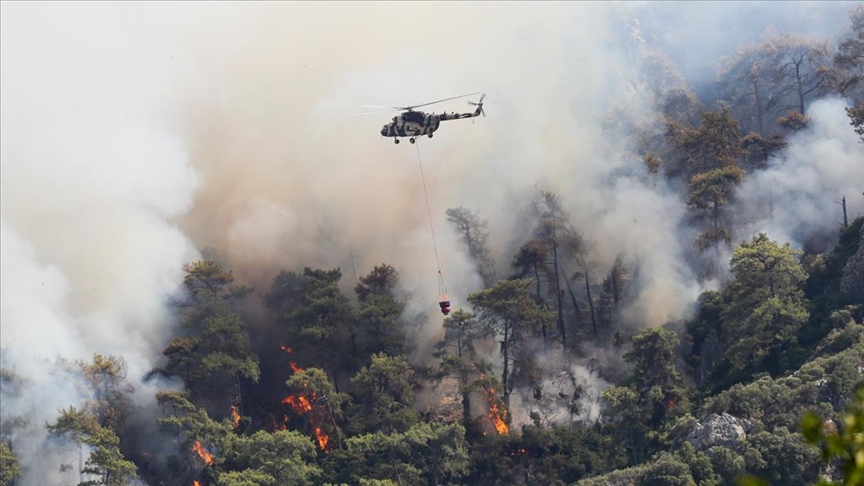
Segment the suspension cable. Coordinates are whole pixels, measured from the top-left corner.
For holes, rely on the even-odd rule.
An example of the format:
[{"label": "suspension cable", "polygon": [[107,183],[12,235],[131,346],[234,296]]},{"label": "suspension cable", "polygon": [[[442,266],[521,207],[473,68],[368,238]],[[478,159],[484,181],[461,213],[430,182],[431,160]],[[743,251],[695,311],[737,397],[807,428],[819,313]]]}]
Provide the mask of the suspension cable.
[{"label": "suspension cable", "polygon": [[441,267],[440,260],[437,249],[437,244],[434,231],[434,227],[431,214],[431,207],[429,202],[428,193],[425,180],[425,176],[422,165],[422,161],[419,150],[419,144],[416,144],[418,163],[420,169],[424,192],[427,208],[427,212],[429,220],[433,243],[433,245],[438,272],[439,284],[439,293],[446,294],[446,288],[444,284],[443,275]]}]

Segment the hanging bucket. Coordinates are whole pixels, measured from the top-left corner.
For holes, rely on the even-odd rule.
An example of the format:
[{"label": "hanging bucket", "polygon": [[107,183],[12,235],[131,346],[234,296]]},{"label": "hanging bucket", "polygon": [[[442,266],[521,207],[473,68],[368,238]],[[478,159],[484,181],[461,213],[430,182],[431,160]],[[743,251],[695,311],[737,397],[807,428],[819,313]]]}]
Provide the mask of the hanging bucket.
[{"label": "hanging bucket", "polygon": [[450,302],[451,301],[442,299],[443,300],[439,300],[439,306],[443,315],[449,315],[451,309],[450,308]]}]

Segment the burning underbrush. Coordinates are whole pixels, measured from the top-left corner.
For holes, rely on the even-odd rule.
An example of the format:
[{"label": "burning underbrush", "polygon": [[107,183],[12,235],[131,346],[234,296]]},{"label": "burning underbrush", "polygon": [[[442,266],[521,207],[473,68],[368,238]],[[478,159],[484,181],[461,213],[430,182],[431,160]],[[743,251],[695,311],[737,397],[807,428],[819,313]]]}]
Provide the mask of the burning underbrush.
[{"label": "burning underbrush", "polygon": [[204,463],[208,465],[213,465],[214,459],[212,455],[207,449],[203,447],[200,441],[196,440],[192,446],[191,451],[196,453],[201,459]]},{"label": "burning underbrush", "polygon": [[235,431],[239,430],[240,425],[241,417],[240,413],[239,413],[236,405],[232,405],[231,408],[232,409],[231,414],[232,421],[234,425],[234,429]]},{"label": "burning underbrush", "polygon": [[[322,451],[328,453],[332,451],[332,444],[329,436],[322,426],[328,420],[328,410],[325,402],[315,391],[306,389],[308,383],[303,383],[304,391],[288,395],[281,400],[281,404],[288,405],[295,415],[307,420],[311,429],[312,436]],[[289,360],[289,365],[293,373],[298,374],[305,370],[295,362]],[[274,424],[274,430],[283,430],[287,429],[288,417],[286,413],[281,424]],[[280,349],[290,356],[293,352],[292,348],[282,345]]]},{"label": "burning underbrush", "polygon": [[[508,435],[510,431],[510,417],[508,409],[502,399],[498,396],[495,388],[481,386],[471,394],[472,412],[472,417],[481,424],[485,435],[492,433],[500,435]],[[427,405],[425,412],[438,421],[445,422],[460,422],[463,417],[462,395],[459,389],[459,383],[457,379],[448,377],[441,380],[434,392],[435,400]]]},{"label": "burning underbrush", "polygon": [[499,435],[508,435],[510,430],[507,420],[507,409],[502,400],[495,395],[495,390],[491,388],[487,388],[486,391],[488,406],[488,414],[484,417],[485,421],[491,424]]}]

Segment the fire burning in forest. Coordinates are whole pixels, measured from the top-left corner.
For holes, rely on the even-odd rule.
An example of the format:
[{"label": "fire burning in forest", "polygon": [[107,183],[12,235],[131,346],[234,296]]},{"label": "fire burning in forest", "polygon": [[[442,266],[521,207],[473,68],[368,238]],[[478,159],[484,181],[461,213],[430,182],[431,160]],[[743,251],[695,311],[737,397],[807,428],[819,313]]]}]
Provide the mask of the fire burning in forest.
[{"label": "fire burning in forest", "polygon": [[[297,362],[289,361],[289,365],[291,369],[294,373],[298,373],[302,371],[304,369],[295,363]],[[284,345],[281,345],[280,348],[289,355],[293,353],[293,349]]]},{"label": "fire burning in forest", "polygon": [[[489,388],[484,385],[483,388],[485,388],[487,393],[487,398],[489,407],[489,411],[485,419],[491,423],[499,435],[507,435],[509,432],[509,426],[506,421],[506,409],[503,404],[495,395],[495,388]],[[480,372],[480,380],[485,379],[485,374]],[[485,431],[483,435],[487,435]]]},{"label": "fire burning in forest", "polygon": [[327,452],[327,446],[329,442],[329,437],[321,428],[316,426],[314,429],[315,436],[320,448],[326,452]]},{"label": "fire burning in forest", "polygon": [[298,415],[307,417],[312,428],[314,436],[319,446],[326,453],[330,453],[327,448],[330,438],[319,425],[320,421],[318,410],[314,407],[316,397],[314,392],[310,392],[308,396],[304,395],[289,395],[282,400],[282,404],[289,404]]},{"label": "fire burning in forest", "polygon": [[197,453],[205,463],[209,465],[213,464],[213,456],[201,445],[200,441],[196,440],[191,450]]},{"label": "fire burning in forest", "polygon": [[[324,431],[320,425],[322,411],[318,409],[314,406],[317,398],[314,390],[309,392],[297,395],[289,395],[282,399],[280,403],[289,405],[297,415],[307,417],[313,430],[313,434],[319,446],[326,453],[331,452],[327,447],[330,441],[330,437]],[[295,374],[305,370],[294,362],[289,362],[289,365]],[[282,344],[280,348],[288,354],[293,353],[293,349]],[[287,416],[285,416],[285,422],[287,422]],[[286,427],[283,424],[282,431]]]},{"label": "fire burning in forest", "polygon": [[314,400],[314,393],[311,395],[312,401],[303,395],[298,396],[290,395],[286,397],[282,400],[282,403],[290,405],[298,415],[305,415],[313,410],[312,403]]},{"label": "fire burning in forest", "polygon": [[232,420],[234,424],[234,429],[237,430],[239,429],[241,417],[235,405],[230,406],[232,410],[231,414]]},{"label": "fire burning in forest", "polygon": [[495,390],[490,388],[487,391],[487,396],[489,404],[489,414],[488,416],[499,435],[507,435],[509,432],[509,427],[504,419],[505,417],[505,411],[501,409],[498,404],[498,401],[495,396]]}]

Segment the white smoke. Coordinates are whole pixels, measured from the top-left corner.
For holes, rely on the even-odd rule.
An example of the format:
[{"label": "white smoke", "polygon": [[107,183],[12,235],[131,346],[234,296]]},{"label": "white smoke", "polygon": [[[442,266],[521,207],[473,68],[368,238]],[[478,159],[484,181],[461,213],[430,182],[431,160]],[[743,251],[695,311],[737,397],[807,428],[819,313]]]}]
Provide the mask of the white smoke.
[{"label": "white smoke", "polygon": [[[408,308],[426,311],[430,323],[438,323],[436,266],[440,263],[454,309],[465,305],[465,297],[481,285],[445,215],[446,208],[461,206],[480,211],[490,224],[490,240],[500,275],[509,274],[515,236],[527,225],[508,208],[510,195],[539,181],[552,181],[579,230],[598,243],[599,276],[609,269],[619,254],[651,268],[651,277],[635,288],[639,309],[652,309],[649,315],[632,317],[638,324],[659,324],[685,309],[699,289],[683,267],[676,243],[680,214],[675,194],[663,187],[650,187],[643,167],[624,134],[605,131],[603,116],[617,109],[617,116],[644,118],[654,110],[649,93],[632,90],[634,72],[625,46],[608,45],[618,31],[627,29],[617,6],[592,4],[506,4],[494,9],[483,3],[454,3],[434,6],[352,4],[336,10],[327,4],[269,4],[237,9],[223,5],[207,10],[208,22],[191,25],[186,21],[200,6],[140,9],[139,21],[159,12],[163,35],[181,46],[189,77],[178,90],[184,93],[183,121],[193,163],[204,181],[189,214],[182,219],[183,228],[199,245],[216,248],[234,274],[264,291],[280,268],[299,270],[303,266],[341,266],[346,277],[348,263],[362,276],[382,261],[396,267],[408,292],[415,296]],[[434,139],[396,146],[377,134],[394,113],[343,119],[342,114],[364,111],[363,104],[399,106],[476,91],[486,92],[486,118],[444,123]],[[437,245],[432,243],[417,150],[422,158]],[[428,108],[437,111],[471,111],[464,98]],[[442,32],[416,45],[392,40],[422,38],[421,32]],[[437,324],[427,334],[434,339],[441,332]],[[671,292],[659,288],[669,282],[677,285]],[[234,42],[224,40],[225,29],[231,30]]]},{"label": "white smoke", "polygon": [[757,233],[764,232],[773,239],[802,247],[816,237],[823,246],[814,249],[818,251],[830,250],[832,238],[820,239],[826,235],[836,235],[843,218],[840,202],[845,195],[849,222],[864,214],[864,146],[854,130],[844,109],[848,104],[844,99],[826,98],[814,102],[806,113],[812,120],[811,126],[791,136],[788,147],[769,162],[769,168],[748,176],[737,193],[742,214],[752,219],[740,229],[741,240],[748,240]]},{"label": "white smoke", "polygon": [[520,430],[522,426],[534,422],[535,416],[543,426],[583,424],[589,426],[600,419],[602,393],[612,385],[602,374],[611,364],[618,365],[622,363],[620,357],[601,349],[588,351],[584,357],[575,358],[555,345],[545,350],[538,350],[535,355],[539,380],[532,389],[516,388],[510,398],[510,408],[513,430]]},{"label": "white smoke", "polygon": [[848,25],[848,13],[856,7],[857,2],[830,2],[805,0],[792,2],[740,2],[733,4],[722,2],[628,2],[624,4],[640,22],[642,33],[649,45],[656,46],[674,60],[689,83],[698,91],[709,89],[715,76],[721,57],[732,55],[740,46],[753,42],[758,42],[779,32],[790,32],[836,41],[839,31]]},{"label": "white smoke", "polygon": [[[93,5],[2,4],[2,95],[2,159],[0,185],[2,204],[2,263],[0,301],[2,365],[28,381],[21,398],[3,397],[3,414],[27,414],[33,427],[13,434],[13,445],[27,473],[20,484],[48,484],[55,481],[61,458],[39,452],[46,434],[43,424],[55,420],[61,407],[80,406],[84,396],[66,377],[54,374],[56,357],[89,361],[94,353],[121,355],[127,363],[129,380],[137,386],[172,335],[173,323],[165,304],[182,280],[182,264],[197,257],[197,251],[172,220],[190,208],[198,177],[189,164],[184,143],[164,117],[170,106],[170,76],[151,51],[144,34],[127,25],[114,24],[110,12]],[[145,388],[152,400],[153,388]]]},{"label": "white smoke", "polygon": [[[465,297],[481,285],[445,216],[446,208],[464,206],[489,218],[492,246],[500,267],[507,268],[515,238],[526,230],[508,203],[538,181],[551,181],[572,215],[574,225],[597,244],[598,276],[609,270],[617,255],[643,269],[627,319],[635,323],[658,324],[685,314],[700,288],[683,263],[681,203],[669,188],[653,185],[628,139],[602,129],[602,116],[613,110],[640,118],[654,111],[650,96],[636,89],[627,46],[609,46],[626,26],[622,5],[590,3],[255,3],[20,4],[3,2],[0,83],[2,242],[2,363],[30,378],[33,392],[27,398],[39,425],[56,416],[57,408],[81,401],[42,366],[56,356],[87,359],[95,352],[124,355],[133,383],[152,365],[173,330],[164,302],[182,280],[182,263],[199,258],[195,247],[213,247],[239,279],[263,292],[281,268],[342,266],[344,276],[350,259],[361,276],[385,261],[398,269],[411,312],[425,312],[432,323],[439,323],[436,246],[454,309],[465,306]],[[340,118],[366,104],[403,105],[475,91],[486,92],[486,119],[447,122],[432,140],[395,146],[377,133],[390,117]],[[857,156],[848,127],[841,131],[839,111],[813,105],[814,137],[831,134],[840,140],[823,146],[819,156]],[[420,149],[437,240],[433,246],[417,158]],[[851,159],[842,159],[846,172],[820,184],[857,181]],[[433,109],[462,112],[472,109],[461,99]],[[426,331],[426,348],[441,332],[437,324]],[[801,133],[801,157],[807,159],[808,140]],[[19,436],[15,450],[34,450]],[[35,456],[23,459],[35,472]]]}]

